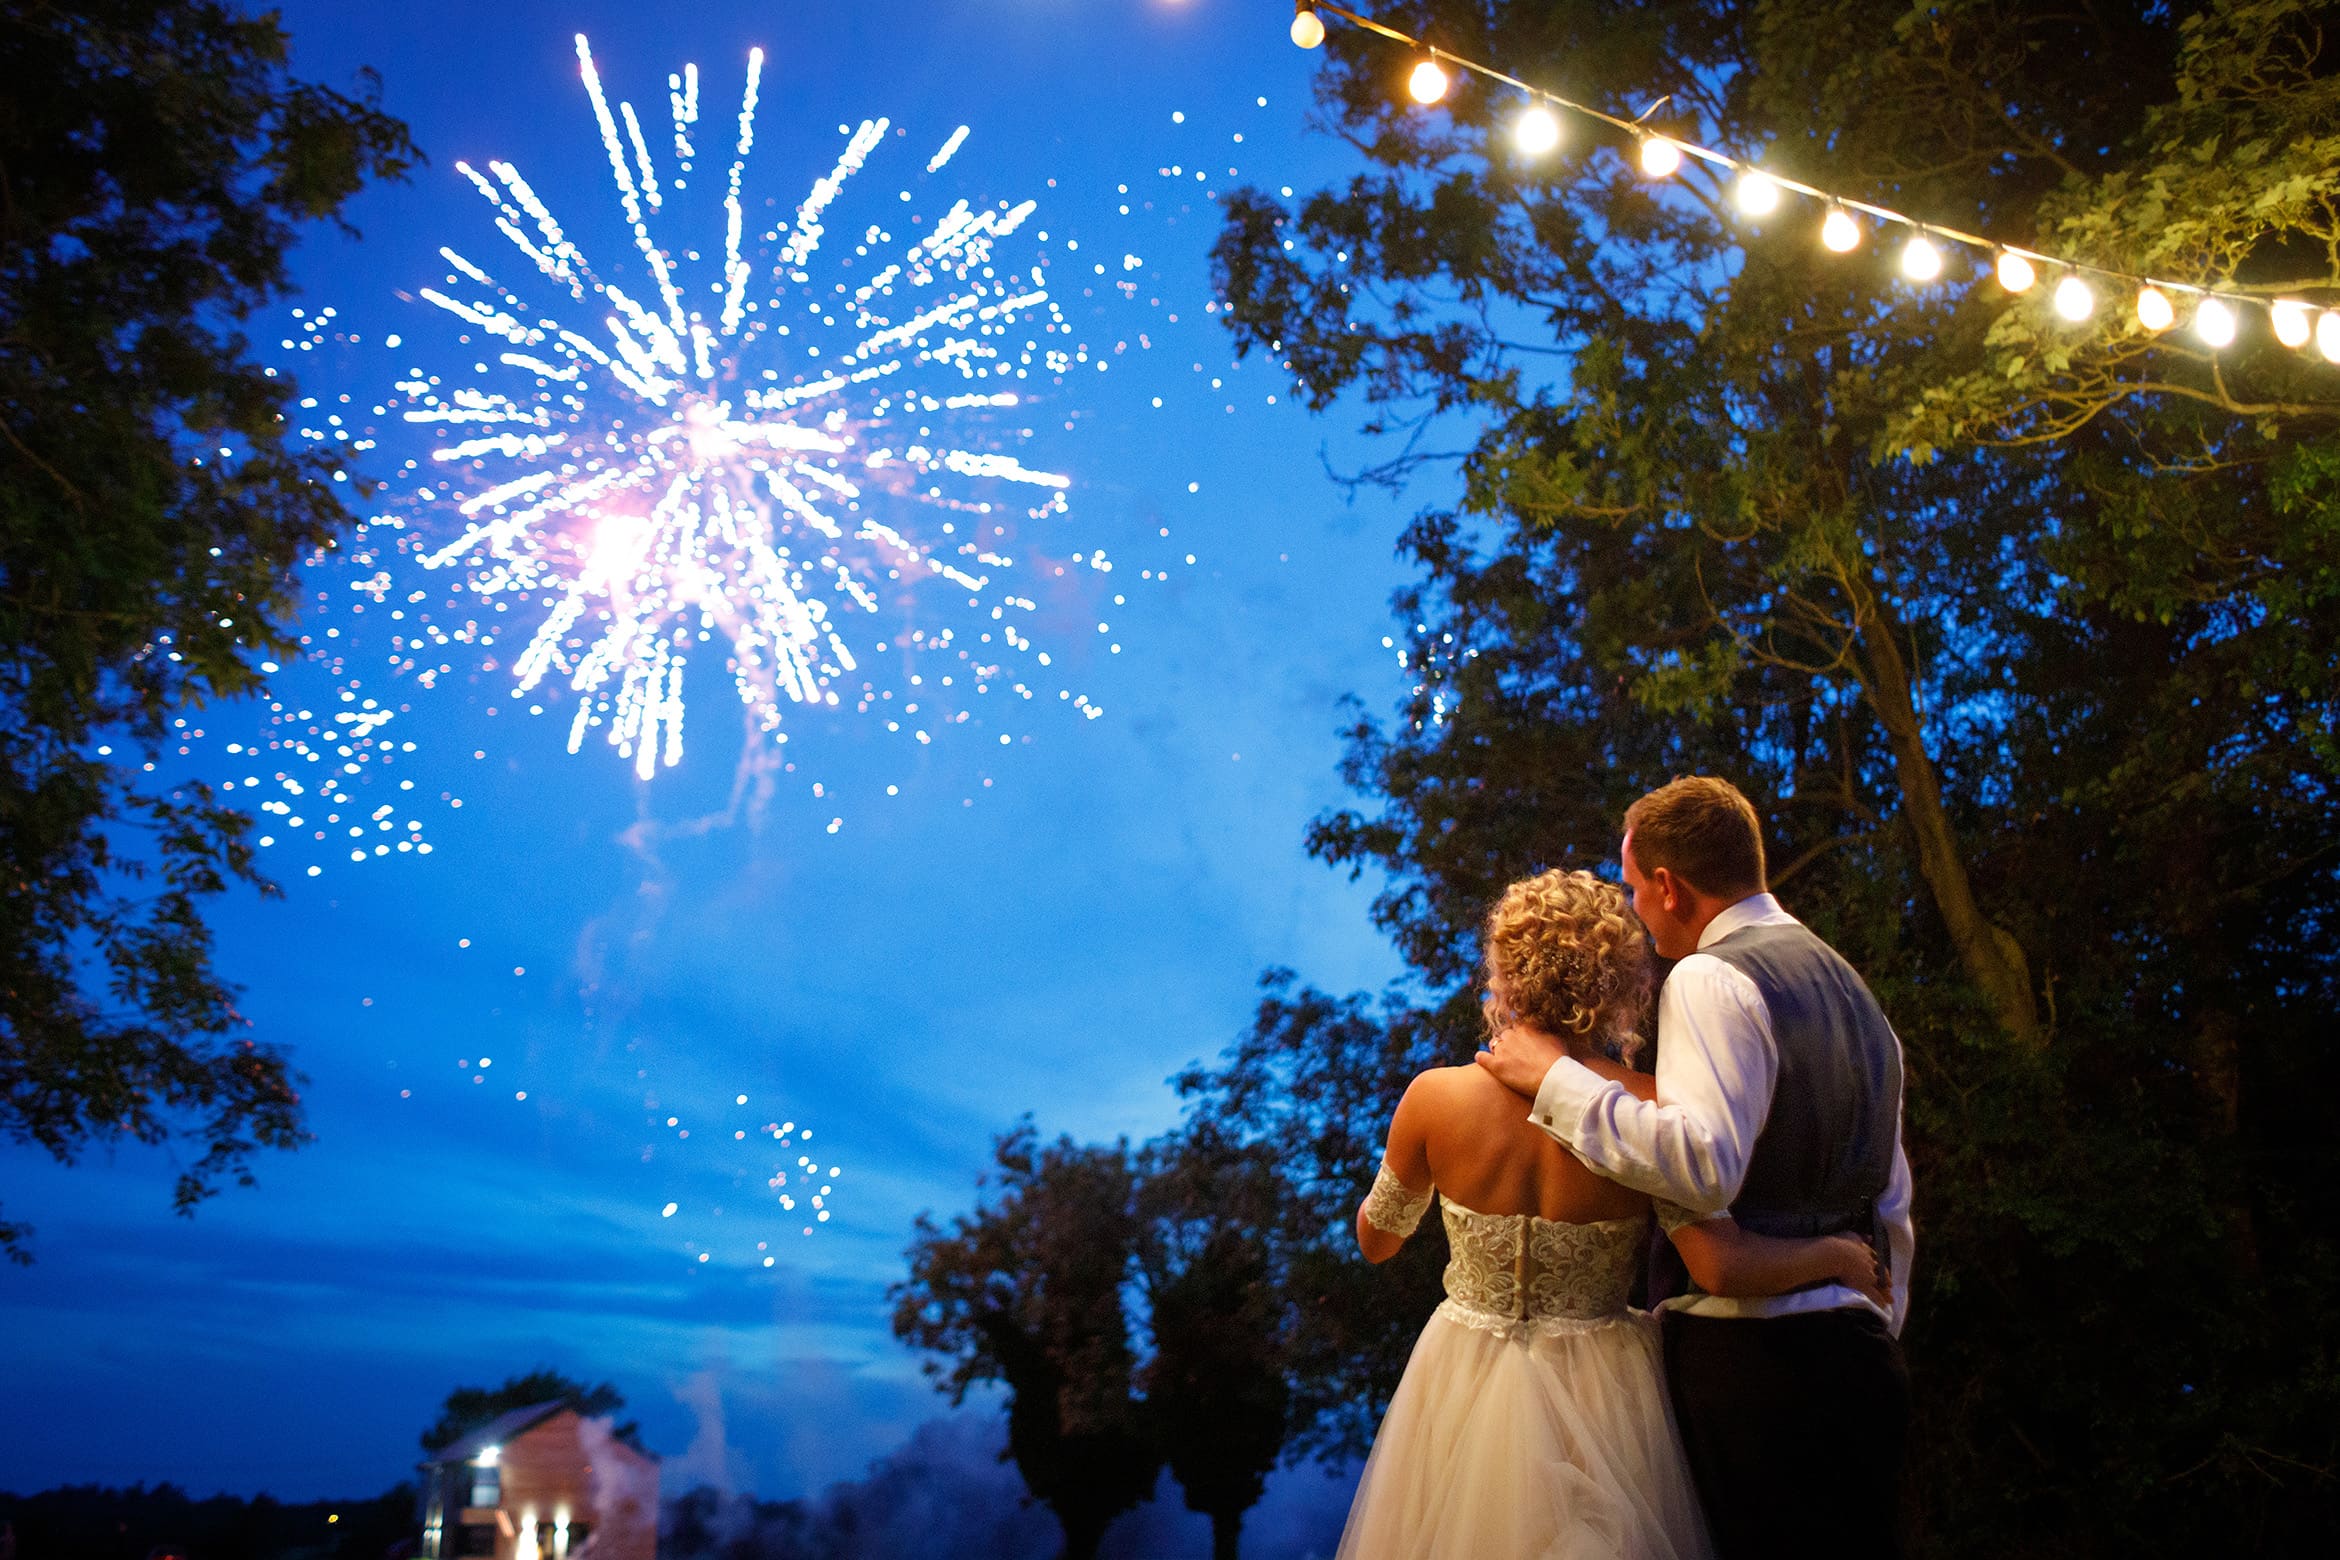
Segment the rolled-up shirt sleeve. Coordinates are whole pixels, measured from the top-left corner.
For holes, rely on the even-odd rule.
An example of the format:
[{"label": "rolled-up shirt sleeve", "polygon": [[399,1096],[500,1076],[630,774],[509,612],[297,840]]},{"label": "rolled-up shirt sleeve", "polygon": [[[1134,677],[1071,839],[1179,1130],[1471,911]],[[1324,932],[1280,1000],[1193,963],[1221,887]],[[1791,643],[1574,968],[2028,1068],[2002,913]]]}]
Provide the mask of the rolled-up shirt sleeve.
[{"label": "rolled-up shirt sleeve", "polygon": [[1892,1282],[1892,1314],[1889,1319],[1893,1334],[1898,1338],[1908,1315],[1910,1296],[1910,1282],[1914,1258],[1913,1183],[1911,1170],[1904,1148],[1897,1136],[1893,1166],[1887,1189],[1877,1204],[1878,1216],[1887,1234],[1888,1258]]},{"label": "rolled-up shirt sleeve", "polygon": [[1650,1102],[1568,1058],[1550,1068],[1531,1108],[1531,1119],[1599,1174],[1704,1216],[1726,1208],[1738,1194],[1753,1146],[1768,1114],[1777,1077],[1777,1054],[1767,1009],[1753,981],[1719,959],[1693,954],[1675,965],[1660,995],[1657,1099]]}]

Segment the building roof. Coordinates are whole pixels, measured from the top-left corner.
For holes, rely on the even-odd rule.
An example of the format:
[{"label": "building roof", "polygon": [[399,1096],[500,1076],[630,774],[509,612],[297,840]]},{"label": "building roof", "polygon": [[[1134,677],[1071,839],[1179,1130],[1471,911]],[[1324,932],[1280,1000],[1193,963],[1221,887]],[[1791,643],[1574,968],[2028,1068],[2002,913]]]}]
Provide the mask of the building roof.
[{"label": "building roof", "polygon": [[470,1462],[488,1447],[498,1446],[569,1406],[564,1400],[553,1401],[509,1411],[459,1439],[430,1457],[429,1462],[435,1464]]},{"label": "building roof", "polygon": [[[509,1411],[428,1457],[424,1467],[471,1462],[488,1447],[501,1446],[565,1410],[573,1411],[573,1406],[564,1400],[552,1401]],[[656,1454],[625,1439],[615,1439],[611,1444],[624,1454],[652,1463],[662,1460]]]}]

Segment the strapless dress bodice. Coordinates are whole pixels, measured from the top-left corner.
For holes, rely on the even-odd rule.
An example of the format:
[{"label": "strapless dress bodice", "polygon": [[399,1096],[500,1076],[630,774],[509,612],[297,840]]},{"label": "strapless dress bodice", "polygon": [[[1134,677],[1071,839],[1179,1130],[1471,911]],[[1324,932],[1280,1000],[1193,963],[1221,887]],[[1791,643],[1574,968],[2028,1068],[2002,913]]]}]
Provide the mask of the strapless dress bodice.
[{"label": "strapless dress bodice", "polygon": [[1648,1223],[1643,1217],[1573,1224],[1529,1215],[1487,1215],[1442,1198],[1442,1212],[1451,1255],[1443,1277],[1447,1298],[1438,1313],[1450,1320],[1506,1334],[1578,1330],[1627,1318],[1633,1280],[1641,1265]]}]

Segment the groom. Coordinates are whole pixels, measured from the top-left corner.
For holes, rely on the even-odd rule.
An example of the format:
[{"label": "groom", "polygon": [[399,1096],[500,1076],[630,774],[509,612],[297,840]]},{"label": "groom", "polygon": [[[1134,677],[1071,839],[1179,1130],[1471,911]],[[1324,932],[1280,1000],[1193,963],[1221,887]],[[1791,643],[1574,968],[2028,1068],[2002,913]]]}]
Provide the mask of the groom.
[{"label": "groom", "polygon": [[1913,1247],[1910,1174],[1900,1141],[1902,1071],[1899,1041],[1859,974],[1768,894],[1759,821],[1749,801],[1726,780],[1679,779],[1635,802],[1624,818],[1623,880],[1660,956],[1677,961],[1660,993],[1655,1101],[1646,1102],[1567,1057],[1556,1039],[1524,1025],[1505,1029],[1477,1061],[1532,1102],[1531,1119],[1600,1174],[1705,1218],[1728,1215],[1750,1231],[1781,1236],[1858,1232],[1888,1258],[1894,1290],[1890,1317],[1850,1288],[1827,1286],[1751,1301],[1693,1293],[1669,1302],[1662,1321],[1667,1383],[1692,1473],[1723,1560],[1792,1555],[1897,1555],[1902,1552],[1901,1481],[1910,1399],[1899,1343]]}]

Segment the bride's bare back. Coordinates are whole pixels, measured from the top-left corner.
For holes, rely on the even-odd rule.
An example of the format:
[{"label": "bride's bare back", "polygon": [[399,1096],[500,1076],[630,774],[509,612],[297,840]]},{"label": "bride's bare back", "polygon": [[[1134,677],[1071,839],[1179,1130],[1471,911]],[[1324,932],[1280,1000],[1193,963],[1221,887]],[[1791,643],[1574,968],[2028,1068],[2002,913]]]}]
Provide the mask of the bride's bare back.
[{"label": "bride's bare back", "polygon": [[[1529,1214],[1556,1221],[1583,1223],[1642,1216],[1650,1207],[1647,1196],[1600,1177],[1529,1120],[1524,1102],[1481,1067],[1467,1065],[1426,1071],[1412,1082],[1393,1119],[1386,1158],[1401,1180],[1415,1190],[1432,1183],[1449,1200],[1487,1215]],[[1585,1064],[1646,1099],[1654,1092],[1654,1079],[1602,1059]]]}]

